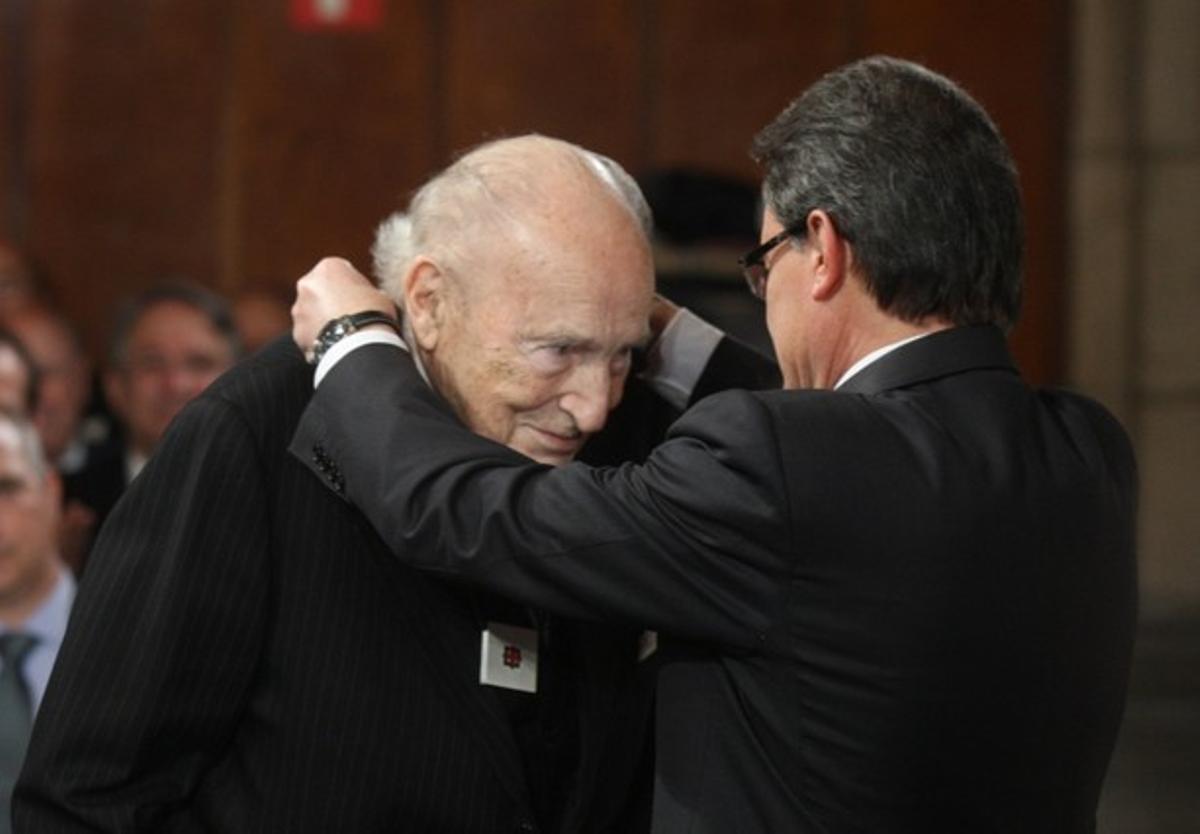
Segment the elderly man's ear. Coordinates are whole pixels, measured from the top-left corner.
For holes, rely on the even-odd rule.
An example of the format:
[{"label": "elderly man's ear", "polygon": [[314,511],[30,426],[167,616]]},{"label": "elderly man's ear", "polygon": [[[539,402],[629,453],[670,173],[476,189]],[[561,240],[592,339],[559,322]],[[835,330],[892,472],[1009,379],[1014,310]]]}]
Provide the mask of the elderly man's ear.
[{"label": "elderly man's ear", "polygon": [[423,350],[430,351],[436,347],[446,312],[447,277],[437,263],[423,256],[415,259],[405,277],[403,285],[405,305],[404,314],[409,320],[414,339]]}]

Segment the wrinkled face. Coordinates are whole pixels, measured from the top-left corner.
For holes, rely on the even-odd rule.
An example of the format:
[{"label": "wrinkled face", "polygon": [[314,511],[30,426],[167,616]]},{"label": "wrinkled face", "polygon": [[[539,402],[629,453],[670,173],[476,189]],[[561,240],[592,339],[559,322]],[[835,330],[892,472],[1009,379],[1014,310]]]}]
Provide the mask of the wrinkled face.
[{"label": "wrinkled face", "polygon": [[646,342],[653,291],[653,271],[645,239],[628,217],[610,216],[606,222],[593,222],[589,239],[578,238],[588,231],[566,221],[482,247],[470,276],[453,276],[454,286],[437,329],[435,345],[421,352],[433,382],[469,427],[542,463],[560,465],[571,460],[589,436],[600,430],[622,395],[633,349]]},{"label": "wrinkled face", "polygon": [[32,467],[19,440],[16,430],[8,423],[0,422],[0,608],[12,607],[40,591],[52,580],[57,562],[55,540],[58,523],[58,504],[59,494],[52,476],[41,476]]},{"label": "wrinkled face", "polygon": [[183,302],[163,301],[147,309],[136,322],[129,336],[124,365],[110,372],[106,378],[106,389],[112,405],[124,422],[133,447],[144,454],[151,452],[171,421],[182,408],[233,363],[233,349],[202,312]]}]

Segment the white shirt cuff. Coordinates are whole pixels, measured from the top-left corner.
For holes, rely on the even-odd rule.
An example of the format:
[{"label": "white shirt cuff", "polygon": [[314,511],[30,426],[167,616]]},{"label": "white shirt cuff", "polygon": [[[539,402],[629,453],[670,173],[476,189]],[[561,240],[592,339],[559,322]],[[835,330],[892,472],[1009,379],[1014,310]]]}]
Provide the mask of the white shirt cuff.
[{"label": "white shirt cuff", "polygon": [[395,332],[389,329],[372,328],[355,332],[337,341],[322,357],[317,366],[314,376],[314,389],[318,386],[327,373],[343,358],[352,351],[363,346],[371,344],[388,344],[407,351],[407,346]]},{"label": "white shirt cuff", "polygon": [[685,308],[681,308],[664,329],[649,351],[646,366],[640,377],[660,396],[679,410],[685,409],[699,379],[723,336],[723,332]]}]

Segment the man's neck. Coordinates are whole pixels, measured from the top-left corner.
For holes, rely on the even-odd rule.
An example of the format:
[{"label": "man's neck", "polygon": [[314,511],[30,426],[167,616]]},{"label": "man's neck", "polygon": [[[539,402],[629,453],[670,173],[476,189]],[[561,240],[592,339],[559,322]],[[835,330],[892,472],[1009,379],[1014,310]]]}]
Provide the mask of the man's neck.
[{"label": "man's neck", "polygon": [[940,318],[931,317],[915,322],[904,321],[873,309],[840,329],[831,342],[823,361],[814,368],[812,387],[820,389],[832,389],[843,380],[847,372],[863,359],[875,352],[892,345],[949,328],[952,324]]},{"label": "man's neck", "polygon": [[17,629],[23,626],[38,609],[49,599],[58,583],[61,573],[64,568],[60,560],[55,558],[52,565],[34,580],[30,586],[21,589],[14,599],[0,598],[0,623],[10,629]]}]

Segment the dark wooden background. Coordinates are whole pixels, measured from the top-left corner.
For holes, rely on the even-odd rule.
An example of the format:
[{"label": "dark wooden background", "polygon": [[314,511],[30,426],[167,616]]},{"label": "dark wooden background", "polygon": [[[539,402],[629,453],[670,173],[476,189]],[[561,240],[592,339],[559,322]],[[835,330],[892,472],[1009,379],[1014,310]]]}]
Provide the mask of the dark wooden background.
[{"label": "dark wooden background", "polygon": [[990,110],[1005,133],[1020,165],[1028,215],[1027,304],[1015,341],[1024,370],[1037,381],[1054,381],[1061,375],[1069,6],[1064,0],[847,0],[813,3],[765,0],[383,0],[384,20],[378,29],[350,32],[306,32],[293,26],[286,0],[0,0],[0,234],[26,246],[93,346],[102,343],[112,303],[126,292],[166,276],[189,277],[228,293],[245,288],[286,288],[322,254],[338,253],[363,262],[375,224],[456,150],[498,135],[534,130],[570,139],[612,155],[636,172],[680,164],[753,179],[757,174],[745,151],[754,133],[815,77],[847,60],[880,51],[920,60],[962,82]]}]

